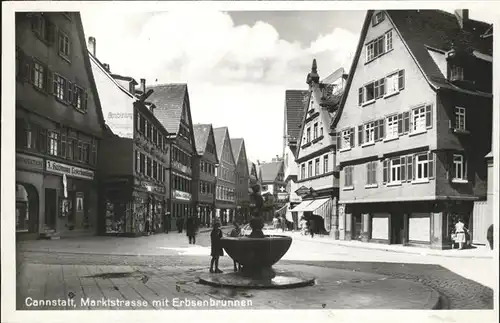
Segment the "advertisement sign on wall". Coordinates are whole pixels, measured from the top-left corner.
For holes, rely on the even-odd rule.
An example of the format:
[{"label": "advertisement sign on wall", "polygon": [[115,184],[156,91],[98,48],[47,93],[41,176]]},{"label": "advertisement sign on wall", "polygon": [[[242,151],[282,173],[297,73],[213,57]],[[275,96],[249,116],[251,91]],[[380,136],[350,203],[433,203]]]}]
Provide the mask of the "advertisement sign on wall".
[{"label": "advertisement sign on wall", "polygon": [[86,169],[65,164],[49,160],[46,160],[46,171],[57,174],[80,178],[93,180],[94,176],[94,171]]}]

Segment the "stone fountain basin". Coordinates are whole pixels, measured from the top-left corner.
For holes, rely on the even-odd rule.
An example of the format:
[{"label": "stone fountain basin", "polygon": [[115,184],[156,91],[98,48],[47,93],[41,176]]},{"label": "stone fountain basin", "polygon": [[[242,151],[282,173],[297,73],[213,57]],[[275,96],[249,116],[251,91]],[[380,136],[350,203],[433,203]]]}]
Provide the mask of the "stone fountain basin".
[{"label": "stone fountain basin", "polygon": [[253,238],[248,236],[236,237],[225,237],[221,238],[222,247],[223,247],[229,256],[244,267],[270,267],[279,261],[284,256],[291,246],[292,238],[288,236],[266,236],[262,238]]}]

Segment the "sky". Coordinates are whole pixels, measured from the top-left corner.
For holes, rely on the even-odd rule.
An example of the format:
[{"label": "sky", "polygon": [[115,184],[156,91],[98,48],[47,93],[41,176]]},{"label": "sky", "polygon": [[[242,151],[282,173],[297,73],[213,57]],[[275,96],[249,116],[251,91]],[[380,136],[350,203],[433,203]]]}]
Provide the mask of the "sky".
[{"label": "sky", "polygon": [[[212,123],[214,127],[228,126],[231,138],[244,138],[248,157],[253,161],[268,161],[282,153],[285,90],[290,89],[308,89],[305,81],[313,59],[317,60],[319,76],[325,78],[338,68],[343,67],[349,71],[366,10],[340,11],[210,11],[182,10],[155,12],[117,12],[110,5],[81,11],[86,37],[96,37],[96,55],[101,62],[109,64],[112,73],[146,79],[147,85],[171,83],[188,83],[193,123]],[[490,11],[470,10],[470,18],[491,22],[493,17]]]}]

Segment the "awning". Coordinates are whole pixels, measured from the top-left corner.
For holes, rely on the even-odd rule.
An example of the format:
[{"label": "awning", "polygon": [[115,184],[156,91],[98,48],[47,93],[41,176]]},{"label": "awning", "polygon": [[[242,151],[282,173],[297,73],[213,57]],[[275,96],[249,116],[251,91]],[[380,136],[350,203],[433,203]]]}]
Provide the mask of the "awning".
[{"label": "awning", "polygon": [[313,200],[307,200],[305,201],[304,201],[299,204],[292,209],[290,210],[293,212],[303,212],[306,207],[313,202],[315,201]]},{"label": "awning", "polygon": [[319,199],[313,200],[309,205],[308,204],[304,210],[304,212],[314,212],[330,199],[331,198],[321,198],[323,199]]},{"label": "awning", "polygon": [[285,205],[279,209],[275,212],[278,215],[285,215],[285,214],[287,211],[288,205]]}]

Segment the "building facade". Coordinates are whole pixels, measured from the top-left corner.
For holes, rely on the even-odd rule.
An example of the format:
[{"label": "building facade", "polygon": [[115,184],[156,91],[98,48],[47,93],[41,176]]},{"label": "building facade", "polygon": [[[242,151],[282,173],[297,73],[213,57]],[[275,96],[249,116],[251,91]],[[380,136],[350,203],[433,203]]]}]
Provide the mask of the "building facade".
[{"label": "building facade", "polygon": [[193,199],[193,192],[194,190],[192,169],[193,165],[193,157],[197,154],[195,145],[187,84],[167,84],[154,86],[146,89],[154,91],[148,99],[156,108],[153,111],[154,115],[171,135],[168,137],[171,141],[170,181],[171,195],[170,200],[171,228],[177,228],[179,226],[183,226],[187,217],[195,214],[195,202]]},{"label": "building facade", "polygon": [[492,106],[491,83],[491,62],[492,46],[491,39],[480,37],[490,25],[469,19],[466,10],[454,14],[435,10],[368,11],[362,30],[360,39],[338,116],[333,123],[338,139],[337,164],[341,167],[339,220],[340,238],[346,240],[355,239],[384,243],[426,246],[439,249],[450,248],[452,231],[459,216],[470,229],[473,202],[486,196],[486,165],[484,158],[491,148],[491,118]]},{"label": "building facade", "polygon": [[270,221],[275,216],[276,212],[280,210],[283,211],[287,203],[286,195],[280,195],[286,192],[286,184],[284,180],[284,164],[282,159],[278,157],[273,158],[271,162],[267,162],[259,163],[258,168],[259,180],[261,188],[261,193],[263,197],[263,205],[264,209],[263,216],[266,221]]},{"label": "building facade", "polygon": [[338,238],[338,222],[337,209],[339,177],[339,171],[335,161],[336,155],[336,140],[328,130],[332,121],[338,110],[338,105],[343,94],[347,76],[342,68],[337,70],[321,82],[317,70],[316,60],[314,60],[311,72],[307,78],[310,94],[306,112],[303,117],[296,162],[299,174],[297,183],[300,187],[296,190],[302,195],[302,202],[295,207],[291,208],[292,216],[295,222],[303,217],[307,220],[315,220],[315,227],[319,233],[330,232],[332,237]]},{"label": "building facade", "polygon": [[216,172],[217,181],[216,186],[216,216],[224,225],[235,220],[236,198],[236,163],[233,154],[229,132],[227,127],[221,127],[219,128],[214,128],[214,136],[216,145],[217,155],[219,162]]},{"label": "building facade", "polygon": [[216,169],[219,162],[217,155],[213,128],[211,124],[194,124],[193,129],[197,153],[193,162],[194,196],[195,205],[201,226],[210,226],[213,222],[213,218],[215,215],[215,206],[216,176]]},{"label": "building facade", "polygon": [[101,198],[99,222],[99,233],[109,235],[139,236],[166,230],[165,224],[169,202],[169,179],[170,151],[169,134],[153,114],[154,106],[145,102],[146,97],[141,94],[145,92],[145,79],[141,80],[141,88],[136,92],[137,82],[132,78],[111,73],[108,64],[103,64],[97,59],[95,49],[95,39],[91,37],[88,45],[91,64],[101,102],[107,130],[101,143],[99,163],[100,177],[100,187],[99,194]]},{"label": "building facade", "polygon": [[231,145],[236,163],[236,193],[236,221],[240,222],[246,222],[250,220],[250,197],[248,189],[250,184],[250,177],[248,169],[248,163],[244,139],[242,138],[231,139]]},{"label": "building facade", "polygon": [[30,238],[72,235],[92,235],[96,233],[98,204],[97,165],[99,144],[103,135],[104,121],[88,55],[80,14],[71,12],[22,12],[15,15],[16,69],[16,231],[18,237]]},{"label": "building facade", "polygon": [[285,90],[285,97],[284,117],[283,148],[284,176],[286,190],[282,194],[288,201],[286,208],[284,212],[288,221],[294,223],[294,228],[298,228],[298,222],[297,213],[293,214],[290,210],[301,202],[302,198],[295,192],[299,188],[298,179],[298,168],[296,160],[301,129],[304,114],[309,98],[309,90]]}]

